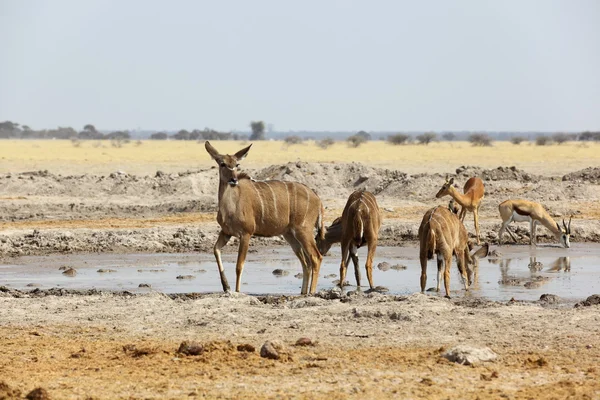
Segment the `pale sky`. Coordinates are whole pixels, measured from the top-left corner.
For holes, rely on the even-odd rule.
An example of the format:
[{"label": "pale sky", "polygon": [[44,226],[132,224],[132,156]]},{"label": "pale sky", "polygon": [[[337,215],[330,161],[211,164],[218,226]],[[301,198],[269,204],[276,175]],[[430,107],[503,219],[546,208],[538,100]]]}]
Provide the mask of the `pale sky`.
[{"label": "pale sky", "polygon": [[565,131],[600,130],[600,0],[565,0],[497,1],[475,0],[451,1],[317,0],[159,1],[141,0],[0,0],[0,121],[9,120],[29,125],[35,129],[71,126],[80,129],[89,122],[99,129],[194,129],[247,130],[250,120],[263,120],[279,130],[386,131],[444,130]]}]

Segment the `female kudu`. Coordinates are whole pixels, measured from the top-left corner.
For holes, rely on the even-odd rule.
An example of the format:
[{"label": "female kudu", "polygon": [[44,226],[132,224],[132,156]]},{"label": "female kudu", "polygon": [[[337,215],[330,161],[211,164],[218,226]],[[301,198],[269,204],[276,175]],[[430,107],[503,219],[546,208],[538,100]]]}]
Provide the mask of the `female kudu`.
[{"label": "female kudu", "polygon": [[221,227],[218,239],[214,247],[214,254],[217,262],[224,292],[230,290],[224,271],[221,258],[221,250],[233,235],[239,239],[239,247],[236,268],[236,292],[240,291],[241,277],[250,239],[253,235],[267,237],[282,235],[290,245],[302,264],[303,272],[303,280],[301,294],[307,294],[310,285],[310,293],[315,293],[322,257],[315,243],[313,231],[316,226],[319,238],[324,235],[323,222],[323,206],[317,194],[306,186],[299,183],[273,180],[269,181],[255,181],[246,174],[238,171],[240,161],[246,157],[252,144],[232,155],[221,155],[207,140],[204,147],[219,166],[218,214],[216,219]]}]

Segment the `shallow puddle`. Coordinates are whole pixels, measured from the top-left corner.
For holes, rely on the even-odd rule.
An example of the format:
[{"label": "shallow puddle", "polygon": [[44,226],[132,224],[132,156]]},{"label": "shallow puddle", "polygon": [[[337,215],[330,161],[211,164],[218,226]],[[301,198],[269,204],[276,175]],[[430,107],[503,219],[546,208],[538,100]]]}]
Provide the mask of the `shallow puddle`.
[{"label": "shallow puddle", "polygon": [[[214,292],[222,291],[215,260],[211,254],[88,254],[33,257],[23,257],[0,266],[0,284],[17,289],[51,288],[56,287],[75,289],[125,290],[135,292],[155,290],[167,293]],[[491,247],[500,253],[498,258],[481,259],[475,283],[468,294],[464,292],[456,264],[452,266],[451,287],[453,296],[477,296],[500,301],[515,300],[538,300],[542,293],[556,294],[566,301],[575,301],[600,292],[600,244],[574,244],[570,250],[548,245],[538,247],[516,246]],[[302,272],[300,265],[290,248],[283,247],[275,249],[255,248],[248,256],[242,279],[242,292],[256,294],[299,294],[302,279],[296,275]],[[418,247],[378,247],[373,273],[375,285],[387,288],[391,294],[409,294],[419,291],[420,267],[418,257]],[[321,268],[318,289],[330,289],[338,278],[340,250],[338,245],[325,257]],[[235,287],[235,253],[222,255],[231,288]],[[436,263],[433,259],[428,265],[428,288],[436,287],[437,274]],[[368,289],[364,263],[367,249],[359,249],[363,289]],[[354,268],[351,264],[346,279],[351,284],[346,290],[355,290]],[[76,276],[65,276],[59,267],[74,267],[77,271]],[[275,269],[284,270],[284,276],[273,275]],[[389,264],[381,269],[376,267],[383,262]],[[149,285],[150,289],[139,286]]]}]

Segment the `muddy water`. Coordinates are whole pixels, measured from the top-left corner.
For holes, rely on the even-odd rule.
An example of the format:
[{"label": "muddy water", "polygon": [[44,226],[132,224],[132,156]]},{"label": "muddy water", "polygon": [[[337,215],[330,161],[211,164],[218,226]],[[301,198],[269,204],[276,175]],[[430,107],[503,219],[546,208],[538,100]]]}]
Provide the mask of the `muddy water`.
[{"label": "muddy water", "polygon": [[[155,290],[168,293],[205,292],[222,291],[214,256],[207,254],[132,254],[127,255],[89,254],[39,257],[23,257],[0,266],[0,284],[17,289],[49,288],[56,287],[75,289],[125,290],[136,292]],[[481,260],[475,283],[468,294],[464,292],[457,268],[453,265],[451,287],[453,296],[476,296],[502,301],[514,298],[518,300],[536,300],[544,293],[556,294],[566,301],[575,301],[600,292],[600,244],[574,244],[570,250],[547,245],[535,248],[527,246],[515,246],[491,247],[500,253],[498,257]],[[302,279],[296,276],[302,270],[299,263],[288,247],[273,249],[257,249],[248,256],[242,280],[242,291],[257,294],[299,294]],[[379,247],[374,266],[387,261],[389,269],[374,268],[374,284],[388,289],[392,294],[410,294],[418,291],[420,271],[417,247]],[[324,259],[319,278],[319,289],[332,288],[339,275],[339,247],[335,247]],[[226,272],[231,286],[235,286],[235,254],[223,254]],[[437,275],[435,260],[428,263],[428,288],[435,287]],[[78,273],[74,276],[65,276],[59,267],[74,267]],[[355,284],[354,271],[351,265],[346,278],[351,284]],[[359,249],[359,259],[364,262],[367,249]],[[364,267],[361,267],[362,285],[367,284]],[[283,269],[285,276],[273,275],[274,269]],[[151,288],[142,288],[139,284],[146,284]],[[347,290],[356,290],[355,286],[349,286]]]}]

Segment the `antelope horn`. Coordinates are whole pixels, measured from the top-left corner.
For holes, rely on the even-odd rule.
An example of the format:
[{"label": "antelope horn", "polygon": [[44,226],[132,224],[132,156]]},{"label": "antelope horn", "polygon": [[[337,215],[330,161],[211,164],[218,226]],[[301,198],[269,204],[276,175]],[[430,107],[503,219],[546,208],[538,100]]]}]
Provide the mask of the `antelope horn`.
[{"label": "antelope horn", "polygon": [[563,217],[562,221],[565,232],[566,233],[568,233],[568,229],[564,219]]},{"label": "antelope horn", "polygon": [[571,214],[568,225],[567,232],[569,235],[571,232],[571,228],[570,230],[572,216]]}]

